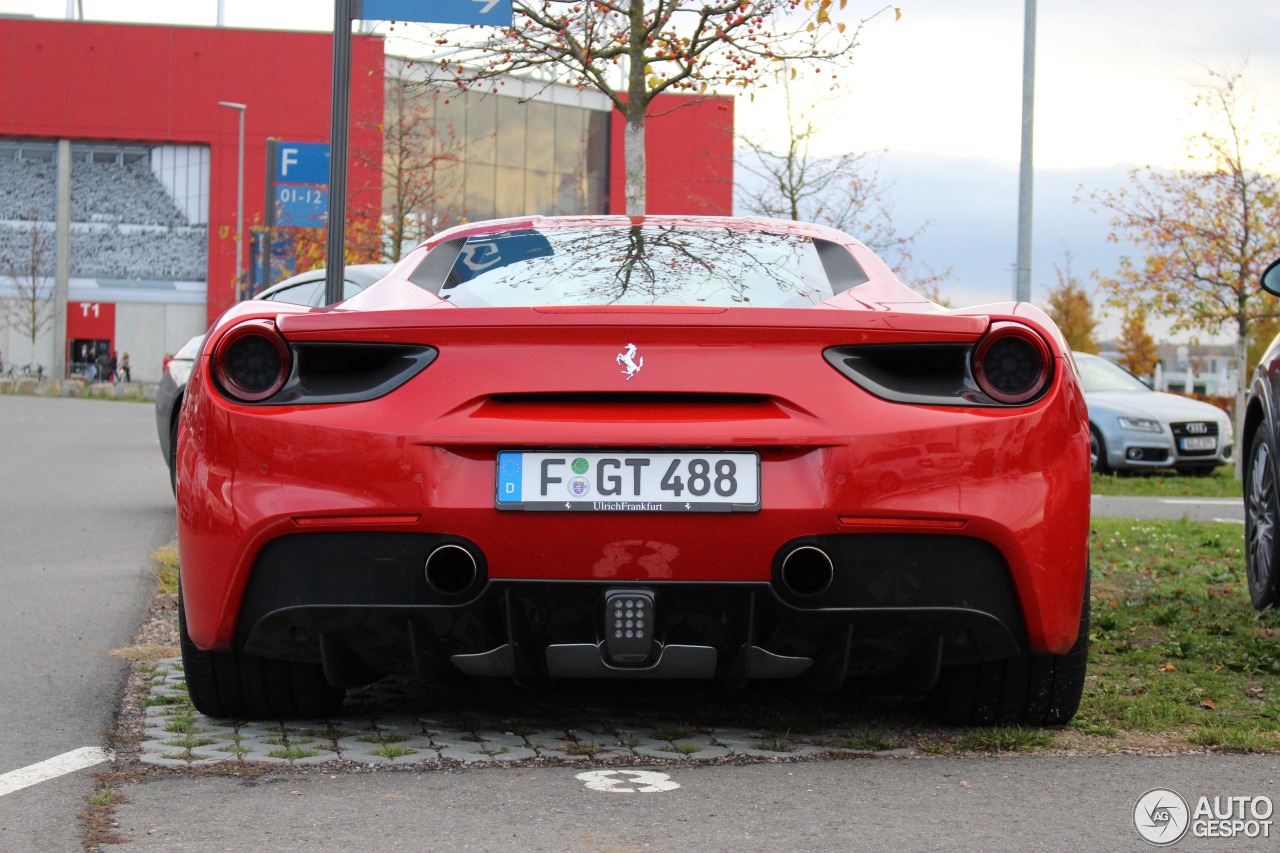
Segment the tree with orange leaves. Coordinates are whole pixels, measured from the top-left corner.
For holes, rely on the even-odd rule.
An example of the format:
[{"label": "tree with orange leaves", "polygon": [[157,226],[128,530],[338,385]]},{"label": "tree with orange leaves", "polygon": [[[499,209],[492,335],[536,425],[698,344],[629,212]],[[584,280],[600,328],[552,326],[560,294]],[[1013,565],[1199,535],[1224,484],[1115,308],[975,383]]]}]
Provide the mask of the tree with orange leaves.
[{"label": "tree with orange leaves", "polygon": [[1125,312],[1117,347],[1121,356],[1120,363],[1132,373],[1139,376],[1151,376],[1159,360],[1156,342],[1146,327],[1146,310],[1140,306],[1136,306]]},{"label": "tree with orange leaves", "polygon": [[695,94],[751,87],[785,61],[792,61],[834,78],[853,50],[864,21],[848,14],[846,0],[513,0],[512,26],[439,28],[433,49],[451,48],[440,63],[438,76],[464,88],[501,86],[504,76],[532,72],[542,80],[596,90],[608,98],[625,119],[624,147],[626,213],[637,216],[645,213],[645,119],[655,98],[665,93]]},{"label": "tree with orange leaves", "polygon": [[[382,263],[386,262],[384,245],[386,238],[387,224],[373,211],[349,211],[345,234],[344,259],[346,265]],[[294,229],[292,236],[292,251],[295,258],[295,273],[323,267],[327,261],[327,234],[325,229]]]},{"label": "tree with orange leaves", "polygon": [[1065,267],[1054,265],[1058,283],[1047,294],[1046,311],[1057,325],[1073,351],[1097,353],[1100,349],[1094,334],[1097,324],[1093,311],[1093,303],[1079,278],[1073,274],[1071,269],[1072,257],[1068,250],[1065,257]]},{"label": "tree with orange leaves", "polygon": [[1145,258],[1123,257],[1115,274],[1100,277],[1100,283],[1109,292],[1108,303],[1119,308],[1139,307],[1173,321],[1170,330],[1215,333],[1229,328],[1237,333],[1240,376],[1236,401],[1236,423],[1242,424],[1247,383],[1247,347],[1253,327],[1260,320],[1277,315],[1276,301],[1258,293],[1258,278],[1268,263],[1280,255],[1280,184],[1275,161],[1280,143],[1275,134],[1261,133],[1256,145],[1250,131],[1251,114],[1241,103],[1240,73],[1211,72],[1213,80],[1193,100],[1206,129],[1188,139],[1188,152],[1198,169],[1161,172],[1150,167],[1131,172],[1129,189],[1094,192],[1090,197],[1095,206],[1113,213],[1111,241],[1125,240],[1142,248]]}]

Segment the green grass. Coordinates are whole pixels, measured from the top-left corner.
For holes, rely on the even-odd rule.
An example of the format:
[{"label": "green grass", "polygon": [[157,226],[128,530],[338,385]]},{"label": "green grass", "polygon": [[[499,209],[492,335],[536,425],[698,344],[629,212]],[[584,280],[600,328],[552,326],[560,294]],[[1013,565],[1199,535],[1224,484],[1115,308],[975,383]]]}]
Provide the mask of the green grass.
[{"label": "green grass", "polygon": [[157,582],[157,592],[162,594],[177,595],[178,589],[178,578],[179,560],[177,548],[172,545],[158,549],[152,556]]},{"label": "green grass", "polygon": [[1242,483],[1235,479],[1234,465],[1219,466],[1211,476],[1182,476],[1169,471],[1114,474],[1093,474],[1091,480],[1093,494],[1111,496],[1182,497],[1199,497],[1238,498],[1242,496]]},{"label": "green grass", "polygon": [[681,723],[656,728],[653,733],[653,737],[658,740],[664,740],[673,742],[691,737],[695,734],[695,730],[692,726]]},{"label": "green grass", "polygon": [[1274,610],[1259,614],[1250,605],[1244,568],[1243,535],[1241,526],[1192,522],[1096,519],[1092,522],[1093,612],[1089,673],[1084,700],[1072,727],[1093,735],[1118,738],[1126,733],[1146,733],[1189,744],[1243,751],[1280,751],[1280,693],[1275,689],[1280,671],[1280,615]]},{"label": "green grass", "polygon": [[395,759],[412,755],[417,753],[417,750],[402,745],[398,743],[387,743],[373,754],[393,760]]},{"label": "green grass", "polygon": [[1051,747],[1055,743],[1053,735],[1048,731],[1041,729],[1025,729],[1018,726],[978,728],[960,738],[955,748],[960,751],[1005,752],[1027,751]]},{"label": "green grass", "polygon": [[287,746],[269,751],[268,755],[274,758],[294,760],[313,757],[320,754],[319,750],[307,747],[299,746]]},{"label": "green grass", "polygon": [[861,730],[850,733],[836,744],[842,748],[859,751],[876,752],[898,748],[901,744],[896,739],[881,732]]},{"label": "green grass", "polygon": [[118,793],[112,788],[108,786],[97,788],[94,793],[89,796],[88,800],[92,805],[99,806],[107,806],[114,805],[122,800]]}]

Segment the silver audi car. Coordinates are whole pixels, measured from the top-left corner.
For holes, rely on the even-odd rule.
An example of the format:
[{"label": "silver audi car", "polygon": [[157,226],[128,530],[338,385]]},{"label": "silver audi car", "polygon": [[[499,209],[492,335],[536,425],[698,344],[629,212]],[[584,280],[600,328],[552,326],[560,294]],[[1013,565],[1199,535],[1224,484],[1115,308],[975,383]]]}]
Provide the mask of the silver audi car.
[{"label": "silver audi car", "polygon": [[1231,419],[1222,409],[1210,404],[1173,394],[1154,391],[1125,369],[1099,356],[1077,352],[1073,354],[1080,372],[1089,415],[1091,434],[1091,459],[1094,470],[1099,472],[1174,468],[1178,473],[1208,475],[1217,467],[1232,461],[1234,437]]}]

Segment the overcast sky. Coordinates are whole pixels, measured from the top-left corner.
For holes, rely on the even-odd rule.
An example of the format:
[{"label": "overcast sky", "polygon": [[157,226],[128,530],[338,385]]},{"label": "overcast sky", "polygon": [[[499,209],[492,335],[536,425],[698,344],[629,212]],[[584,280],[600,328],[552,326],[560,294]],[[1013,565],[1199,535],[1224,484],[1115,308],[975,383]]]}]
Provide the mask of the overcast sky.
[{"label": "overcast sky", "polygon": [[[824,97],[825,150],[886,150],[885,170],[898,186],[900,226],[931,222],[920,252],[929,267],[954,270],[953,302],[1006,299],[1012,291],[1010,267],[1016,250],[1017,165],[1020,145],[1024,0],[959,3],[952,0],[895,0],[902,13],[896,21],[891,8],[865,25],[852,73],[842,74],[842,90]],[[1183,164],[1184,140],[1197,129],[1189,98],[1210,79],[1208,70],[1243,70],[1246,92],[1260,127],[1280,131],[1280,3],[1273,0],[1038,0],[1035,143],[1037,182],[1033,295],[1054,281],[1052,267],[1070,249],[1078,275],[1113,263],[1121,248],[1105,247],[1106,218],[1071,206],[1075,187],[1089,181],[1119,181],[1126,166]],[[214,0],[81,0],[86,19],[213,26],[219,6]],[[331,30],[333,5],[316,0],[224,0],[227,26]],[[738,98],[738,131],[761,133],[776,123],[776,102],[759,92],[754,101]],[[66,18],[68,0],[0,0],[0,12]],[[871,15],[879,4],[850,0],[848,8]]]}]

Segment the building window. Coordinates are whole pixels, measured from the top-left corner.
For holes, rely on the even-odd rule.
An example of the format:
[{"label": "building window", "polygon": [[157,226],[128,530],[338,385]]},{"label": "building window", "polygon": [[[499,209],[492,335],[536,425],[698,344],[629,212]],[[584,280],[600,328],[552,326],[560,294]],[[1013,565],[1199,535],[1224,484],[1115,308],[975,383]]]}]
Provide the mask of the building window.
[{"label": "building window", "polygon": [[[396,161],[391,127],[417,139],[418,170],[435,183],[418,216],[428,233],[465,221],[531,215],[604,214],[608,209],[609,108],[566,86],[524,86],[518,80],[496,93],[443,91],[423,82],[421,64],[410,65],[389,57],[387,70],[386,125],[388,139],[383,161]],[[396,210],[394,182],[384,182],[384,211]],[[414,146],[400,144],[406,153]]]}]

